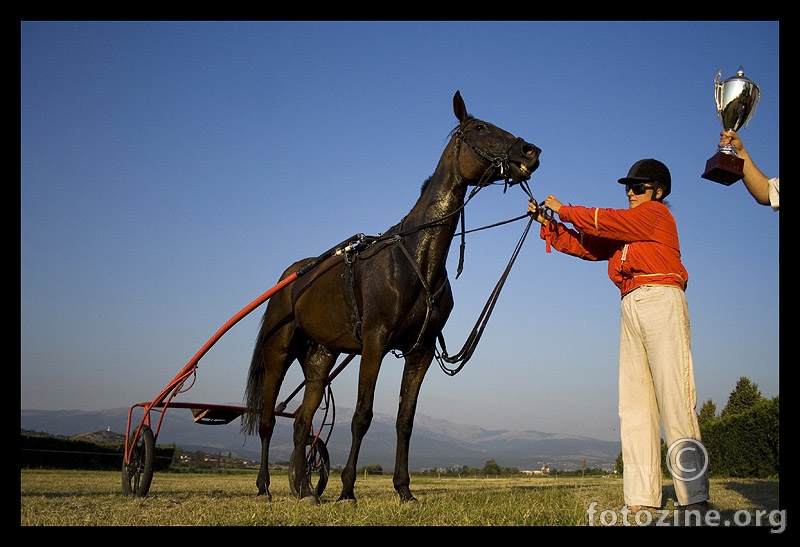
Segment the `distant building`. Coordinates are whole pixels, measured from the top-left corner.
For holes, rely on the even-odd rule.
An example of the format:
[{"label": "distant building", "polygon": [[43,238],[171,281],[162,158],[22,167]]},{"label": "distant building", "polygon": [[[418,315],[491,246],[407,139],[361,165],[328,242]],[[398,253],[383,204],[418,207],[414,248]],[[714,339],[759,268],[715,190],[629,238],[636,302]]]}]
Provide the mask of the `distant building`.
[{"label": "distant building", "polygon": [[550,469],[548,465],[543,465],[541,470],[522,470],[521,473],[529,476],[533,476],[550,475]]}]

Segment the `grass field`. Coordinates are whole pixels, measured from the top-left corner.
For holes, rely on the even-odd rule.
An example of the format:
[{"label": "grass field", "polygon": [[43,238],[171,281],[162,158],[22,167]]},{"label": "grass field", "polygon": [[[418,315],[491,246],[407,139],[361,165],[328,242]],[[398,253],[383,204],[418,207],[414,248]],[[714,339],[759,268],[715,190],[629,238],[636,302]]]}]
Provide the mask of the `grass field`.
[{"label": "grass field", "polygon": [[[255,471],[193,474],[157,473],[147,498],[125,497],[121,489],[121,472],[94,471],[34,470],[22,469],[21,473],[20,526],[499,526],[624,526],[622,522],[672,526],[683,523],[674,509],[674,490],[670,480],[663,483],[664,510],[662,514],[623,515],[622,480],[617,476],[589,477],[442,478],[412,475],[411,489],[420,502],[400,504],[389,475],[359,477],[355,486],[357,505],[336,503],[341,485],[338,474],[332,476],[318,506],[291,497],[286,473],[272,473],[272,503],[255,495]],[[780,511],[778,480],[711,479],[711,500],[718,519],[705,522],[705,526],[737,526],[762,527],[775,534],[785,529],[785,511]]]}]

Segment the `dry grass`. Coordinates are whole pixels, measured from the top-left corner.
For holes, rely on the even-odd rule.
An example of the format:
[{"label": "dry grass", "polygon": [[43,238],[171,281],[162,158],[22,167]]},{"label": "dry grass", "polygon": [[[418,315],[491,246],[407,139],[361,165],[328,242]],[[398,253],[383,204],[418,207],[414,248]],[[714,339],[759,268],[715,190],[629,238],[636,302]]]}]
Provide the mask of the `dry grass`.
[{"label": "dry grass", "polygon": [[[156,474],[149,495],[145,498],[126,497],[121,492],[121,473],[91,471],[21,470],[21,526],[585,526],[590,523],[587,511],[595,501],[594,526],[602,526],[598,514],[606,509],[616,512],[623,506],[621,479],[615,476],[593,477],[444,478],[412,476],[412,490],[420,502],[400,504],[388,476],[359,477],[356,483],[357,505],[335,503],[340,487],[338,475],[333,475],[318,506],[291,497],[286,474],[272,474],[272,503],[255,496],[255,473],[217,474]],[[753,514],[749,526],[754,526],[755,511],[778,511],[778,480],[748,480],[712,479],[711,492],[714,508],[720,512],[721,520],[733,520],[735,511],[743,510]],[[664,481],[665,509],[674,509],[674,491],[670,482]],[[762,518],[761,525],[778,528],[780,523]],[[671,510],[667,522],[673,522]]]}]

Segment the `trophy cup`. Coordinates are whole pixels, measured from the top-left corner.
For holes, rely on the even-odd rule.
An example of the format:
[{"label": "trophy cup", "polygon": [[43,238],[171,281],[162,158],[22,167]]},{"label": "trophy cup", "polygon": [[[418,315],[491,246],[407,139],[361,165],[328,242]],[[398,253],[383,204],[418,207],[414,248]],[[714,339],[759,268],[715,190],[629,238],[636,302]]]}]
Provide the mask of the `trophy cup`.
[{"label": "trophy cup", "polygon": [[[737,131],[747,124],[754,114],[760,98],[760,90],[757,84],[745,77],[743,67],[740,66],[735,76],[720,82],[722,71],[718,71],[714,80],[715,88],[715,99],[719,118],[725,131]],[[743,178],[743,170],[744,160],[737,157],[736,151],[732,145],[720,146],[715,155],[707,160],[705,171],[701,176],[706,179],[726,185],[730,185]]]}]

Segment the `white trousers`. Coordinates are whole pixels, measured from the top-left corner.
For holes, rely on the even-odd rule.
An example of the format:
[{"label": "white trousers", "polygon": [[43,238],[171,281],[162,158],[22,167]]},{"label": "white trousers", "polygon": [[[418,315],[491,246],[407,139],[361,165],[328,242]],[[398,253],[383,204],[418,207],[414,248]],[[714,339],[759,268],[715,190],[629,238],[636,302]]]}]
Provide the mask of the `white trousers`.
[{"label": "white trousers", "polygon": [[[684,291],[677,287],[661,285],[644,285],[623,297],[621,305],[619,372],[619,411],[623,466],[623,491],[626,505],[662,506],[661,430],[662,425],[667,447],[681,439],[701,440],[696,411],[696,390],[690,344],[691,335],[688,307]],[[672,474],[679,506],[700,502],[710,498],[707,470],[695,477]],[[703,469],[703,460],[682,464],[681,469]],[[692,451],[683,451],[690,456]]]}]

